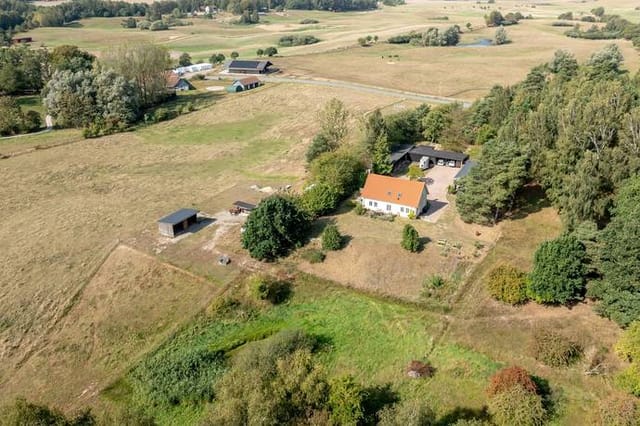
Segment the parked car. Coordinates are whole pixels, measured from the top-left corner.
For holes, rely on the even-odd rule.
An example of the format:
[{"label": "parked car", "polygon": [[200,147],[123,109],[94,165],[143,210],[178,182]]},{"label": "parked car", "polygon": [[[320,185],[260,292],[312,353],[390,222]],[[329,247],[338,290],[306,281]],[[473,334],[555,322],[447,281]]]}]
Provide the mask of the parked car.
[{"label": "parked car", "polygon": [[438,161],[437,159],[437,165],[442,166],[446,165],[445,164],[445,161],[443,159],[439,159]]},{"label": "parked car", "polygon": [[447,165],[450,167],[456,167],[456,162],[452,160],[451,160],[449,161],[448,161]]}]

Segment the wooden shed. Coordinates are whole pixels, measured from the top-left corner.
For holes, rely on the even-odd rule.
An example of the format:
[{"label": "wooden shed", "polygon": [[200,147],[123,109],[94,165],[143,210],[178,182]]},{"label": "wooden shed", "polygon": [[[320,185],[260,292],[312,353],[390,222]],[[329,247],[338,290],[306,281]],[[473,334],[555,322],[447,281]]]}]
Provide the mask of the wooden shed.
[{"label": "wooden shed", "polygon": [[189,227],[197,223],[197,217],[198,211],[194,209],[185,209],[183,208],[164,217],[157,221],[160,234],[169,237],[173,238],[177,235],[188,230]]}]

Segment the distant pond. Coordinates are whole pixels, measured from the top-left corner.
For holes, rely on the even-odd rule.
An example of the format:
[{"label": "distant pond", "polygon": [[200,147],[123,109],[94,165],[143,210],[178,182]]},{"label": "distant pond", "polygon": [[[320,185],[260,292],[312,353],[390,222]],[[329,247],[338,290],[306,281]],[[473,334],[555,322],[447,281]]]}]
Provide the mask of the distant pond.
[{"label": "distant pond", "polygon": [[456,46],[461,47],[487,47],[493,45],[493,41],[490,39],[486,39],[482,38],[484,39],[479,39],[471,43],[459,44]]}]

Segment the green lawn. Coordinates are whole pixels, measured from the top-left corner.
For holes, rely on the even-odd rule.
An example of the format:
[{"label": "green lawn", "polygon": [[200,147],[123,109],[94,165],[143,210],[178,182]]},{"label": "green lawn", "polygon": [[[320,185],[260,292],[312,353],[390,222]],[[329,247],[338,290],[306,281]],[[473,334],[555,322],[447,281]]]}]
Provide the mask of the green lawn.
[{"label": "green lawn", "polygon": [[[182,348],[234,351],[241,350],[243,343],[262,339],[283,329],[301,329],[322,339],[326,344],[317,357],[331,375],[352,374],[366,386],[388,384],[404,398],[421,398],[428,401],[442,416],[461,406],[479,410],[483,404],[483,390],[489,376],[500,366],[482,355],[455,344],[436,345],[435,350],[431,351],[440,326],[438,317],[412,306],[368,296],[345,289],[309,275],[299,275],[292,299],[281,305],[261,310],[248,321],[214,318],[203,314],[164,344],[156,353],[178,351]],[[126,377],[105,393],[106,397],[113,401],[146,407],[163,424],[194,424],[204,406],[152,407],[129,386],[130,377]],[[414,359],[431,361],[438,372],[432,379],[418,380],[407,378],[405,371],[406,365]]]}]

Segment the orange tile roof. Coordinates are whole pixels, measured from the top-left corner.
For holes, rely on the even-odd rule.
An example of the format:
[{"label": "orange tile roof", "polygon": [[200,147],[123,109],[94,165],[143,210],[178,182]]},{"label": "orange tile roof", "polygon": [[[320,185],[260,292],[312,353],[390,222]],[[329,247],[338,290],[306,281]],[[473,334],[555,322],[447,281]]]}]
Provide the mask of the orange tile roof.
[{"label": "orange tile roof", "polygon": [[180,76],[170,71],[169,71],[165,73],[166,87],[169,88],[175,88],[181,79]]},{"label": "orange tile roof", "polygon": [[253,76],[251,77],[247,77],[242,79],[236,80],[243,85],[248,85],[256,83],[260,83],[260,81],[257,77]]},{"label": "orange tile roof", "polygon": [[421,182],[374,174],[368,174],[364,187],[361,192],[361,197],[378,201],[391,203],[418,208],[425,184]]}]

